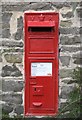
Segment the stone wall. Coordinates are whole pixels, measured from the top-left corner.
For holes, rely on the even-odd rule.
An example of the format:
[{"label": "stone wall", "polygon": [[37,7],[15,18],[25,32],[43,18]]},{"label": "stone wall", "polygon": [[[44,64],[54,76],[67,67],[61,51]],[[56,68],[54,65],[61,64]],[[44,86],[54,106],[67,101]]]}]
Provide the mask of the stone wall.
[{"label": "stone wall", "polygon": [[[2,90],[0,90],[0,105],[2,102],[3,109],[2,107],[3,112],[7,113],[11,118],[15,115],[23,115],[24,107],[24,56],[24,40],[23,21],[24,11],[29,10],[37,10],[35,11],[42,10],[51,10],[59,12],[60,18],[60,25],[59,27],[60,31],[59,42],[59,46],[61,50],[59,57],[59,108],[65,103],[68,97],[68,93],[77,85],[75,84],[68,84],[72,79],[72,73],[73,69],[80,65],[81,68],[82,62],[82,56],[79,54],[82,49],[80,46],[81,42],[80,32],[82,32],[82,28],[80,24],[80,23],[82,16],[82,15],[79,14],[82,13],[82,1],[81,3],[77,2],[54,2],[46,3],[48,2],[43,3],[37,2],[39,3],[32,3],[22,2],[17,3],[11,2],[2,2],[2,34],[0,40],[0,72],[1,76],[0,78],[0,82],[2,82]],[[2,100],[1,98],[2,95]]]}]

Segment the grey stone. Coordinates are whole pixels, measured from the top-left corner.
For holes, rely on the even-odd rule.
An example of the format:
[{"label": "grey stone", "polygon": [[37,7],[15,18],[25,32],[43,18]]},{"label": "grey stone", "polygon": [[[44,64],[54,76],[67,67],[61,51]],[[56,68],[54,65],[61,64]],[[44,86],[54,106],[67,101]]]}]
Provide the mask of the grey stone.
[{"label": "grey stone", "polygon": [[19,40],[23,38],[23,30],[21,29],[17,29],[17,31],[14,35],[15,40]]},{"label": "grey stone", "polygon": [[74,15],[72,11],[67,12],[66,14],[62,14],[63,18],[69,18],[74,17]]},{"label": "grey stone", "polygon": [[82,1],[80,1],[80,7],[82,7]]},{"label": "grey stone", "polygon": [[2,62],[2,56],[0,54],[0,62]]},{"label": "grey stone", "polygon": [[12,63],[21,63],[22,61],[22,53],[17,53],[19,54],[5,54],[4,56],[7,62]]},{"label": "grey stone", "polygon": [[50,3],[58,9],[61,9],[63,7],[71,7],[71,3],[69,2],[52,2]]},{"label": "grey stone", "polygon": [[73,70],[71,69],[61,69],[60,71],[59,69],[59,74],[60,78],[72,77],[73,73]]},{"label": "grey stone", "polygon": [[9,38],[11,34],[10,33],[10,29],[2,29],[2,38]]},{"label": "grey stone", "polygon": [[82,65],[82,58],[78,58],[74,60],[74,63],[77,64]]},{"label": "grey stone", "polygon": [[81,52],[75,54],[74,53],[72,57],[73,57],[75,65],[76,64],[81,64],[82,66],[82,50]]},{"label": "grey stone", "polygon": [[5,48],[4,47],[3,52],[21,52],[22,55],[24,51],[24,49],[18,48],[11,48],[7,49]]},{"label": "grey stone", "polygon": [[[15,2],[11,4],[7,3],[9,4],[5,3],[7,4],[2,4],[2,9],[3,13],[5,11],[22,11],[27,10],[27,8],[30,3],[29,2],[25,2],[25,4],[23,1],[21,5],[21,2],[17,2],[19,3]],[[26,9],[25,10],[25,8],[26,8]]]},{"label": "grey stone", "polygon": [[19,105],[17,106],[16,106],[15,110],[14,110],[16,114],[17,112],[17,115],[19,115],[23,114],[24,109],[23,106]]},{"label": "grey stone", "polygon": [[63,45],[69,45],[74,44],[81,43],[80,36],[72,36],[74,37],[64,36],[62,35],[60,38],[60,43]]},{"label": "grey stone", "polygon": [[12,13],[8,12],[4,12],[2,15],[2,21],[6,23],[9,23],[10,19],[12,15]]},{"label": "grey stone", "polygon": [[61,52],[66,52],[67,51],[72,52],[76,52],[80,50],[82,49],[79,47],[74,46],[70,47],[71,46],[67,47],[69,46],[62,46],[61,48]]},{"label": "grey stone", "polygon": [[17,31],[14,35],[15,39],[18,40],[22,39],[23,37],[23,19],[21,15],[20,18],[17,19]]},{"label": "grey stone", "polygon": [[22,94],[17,94],[11,93],[13,94],[3,94],[2,96],[2,100],[8,103],[9,104],[22,104]]},{"label": "grey stone", "polygon": [[80,28],[78,27],[67,27],[69,28],[64,27],[60,27],[60,33],[63,34],[70,34],[75,35],[80,33]]},{"label": "grey stone", "polygon": [[[80,27],[80,35],[82,35],[82,27]],[[81,23],[80,22],[80,24],[81,24]]]},{"label": "grey stone", "polygon": [[61,95],[60,95],[62,99],[67,99],[68,98],[68,94],[73,91],[74,87],[72,86],[63,86],[61,89]]},{"label": "grey stone", "polygon": [[76,10],[78,14],[78,17],[82,18],[82,7],[77,7]]},{"label": "grey stone", "polygon": [[71,57],[76,58],[82,58],[82,51],[79,52],[72,55],[74,56]]},{"label": "grey stone", "polygon": [[72,21],[70,20],[63,20],[65,21],[61,21],[60,24],[61,27],[71,27],[72,23]]},{"label": "grey stone", "polygon": [[47,8],[45,7],[50,6],[50,4],[45,2],[39,2],[35,3],[32,3],[27,6],[24,10],[37,10]]},{"label": "grey stone", "polygon": [[22,74],[20,70],[15,66],[17,65],[12,64],[14,65],[10,66],[7,65],[2,68],[2,71],[1,76],[4,77],[9,76],[13,76],[17,77],[22,76]]},{"label": "grey stone", "polygon": [[6,22],[3,22],[2,20],[2,29],[9,29],[10,28],[10,24]]},{"label": "grey stone", "polygon": [[7,81],[3,80],[2,83],[2,90],[6,92],[9,91],[20,92],[23,88],[23,82],[21,81]]},{"label": "grey stone", "polygon": [[8,114],[13,111],[13,107],[8,105],[9,104],[2,104],[2,112],[6,114]]},{"label": "grey stone", "polygon": [[70,62],[70,56],[60,56],[60,60],[63,66],[68,66]]},{"label": "grey stone", "polygon": [[14,47],[23,47],[23,42],[19,42],[7,40],[8,41],[4,40],[0,42],[2,43],[1,46]]},{"label": "grey stone", "polygon": [[18,19],[17,17],[17,28],[20,29],[20,28],[23,29],[23,17],[21,15]]}]

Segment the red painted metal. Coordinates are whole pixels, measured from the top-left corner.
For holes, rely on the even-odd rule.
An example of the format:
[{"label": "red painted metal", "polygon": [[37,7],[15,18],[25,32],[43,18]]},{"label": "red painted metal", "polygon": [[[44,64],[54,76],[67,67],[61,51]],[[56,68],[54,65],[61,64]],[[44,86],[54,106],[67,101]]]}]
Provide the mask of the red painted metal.
[{"label": "red painted metal", "polygon": [[25,12],[24,17],[24,24],[25,42],[25,91],[24,112],[25,116],[32,116],[45,115],[43,116],[49,115],[51,116],[57,114],[58,110],[58,37],[59,33],[58,29],[59,21],[59,14],[54,12]]}]

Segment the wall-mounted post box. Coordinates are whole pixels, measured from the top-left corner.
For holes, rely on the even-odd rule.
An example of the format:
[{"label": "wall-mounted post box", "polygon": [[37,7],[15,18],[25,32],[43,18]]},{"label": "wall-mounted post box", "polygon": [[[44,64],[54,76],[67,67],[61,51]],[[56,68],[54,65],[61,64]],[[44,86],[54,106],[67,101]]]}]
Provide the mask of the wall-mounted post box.
[{"label": "wall-mounted post box", "polygon": [[51,116],[56,114],[58,110],[58,36],[59,32],[58,30],[59,18],[59,14],[54,12],[47,12],[37,11],[35,12],[25,12],[24,17],[24,23],[25,41],[25,102],[24,106],[25,116],[34,116],[43,115],[41,116],[49,115]]}]

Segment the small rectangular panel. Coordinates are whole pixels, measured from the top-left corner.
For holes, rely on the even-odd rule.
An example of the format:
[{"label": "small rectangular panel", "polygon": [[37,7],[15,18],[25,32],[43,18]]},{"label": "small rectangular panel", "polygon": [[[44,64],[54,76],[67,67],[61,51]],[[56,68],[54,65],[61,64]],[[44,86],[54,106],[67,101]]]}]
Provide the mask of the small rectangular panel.
[{"label": "small rectangular panel", "polygon": [[29,41],[29,53],[54,53],[54,39],[52,38],[47,38],[49,37],[45,38],[42,38],[42,36],[36,36],[39,38],[30,38]]},{"label": "small rectangular panel", "polygon": [[37,62],[33,62],[35,63],[31,63],[31,76],[52,76],[52,63],[48,62],[50,63],[46,63],[45,61],[45,63],[41,62],[43,63],[39,62],[41,63]]}]

